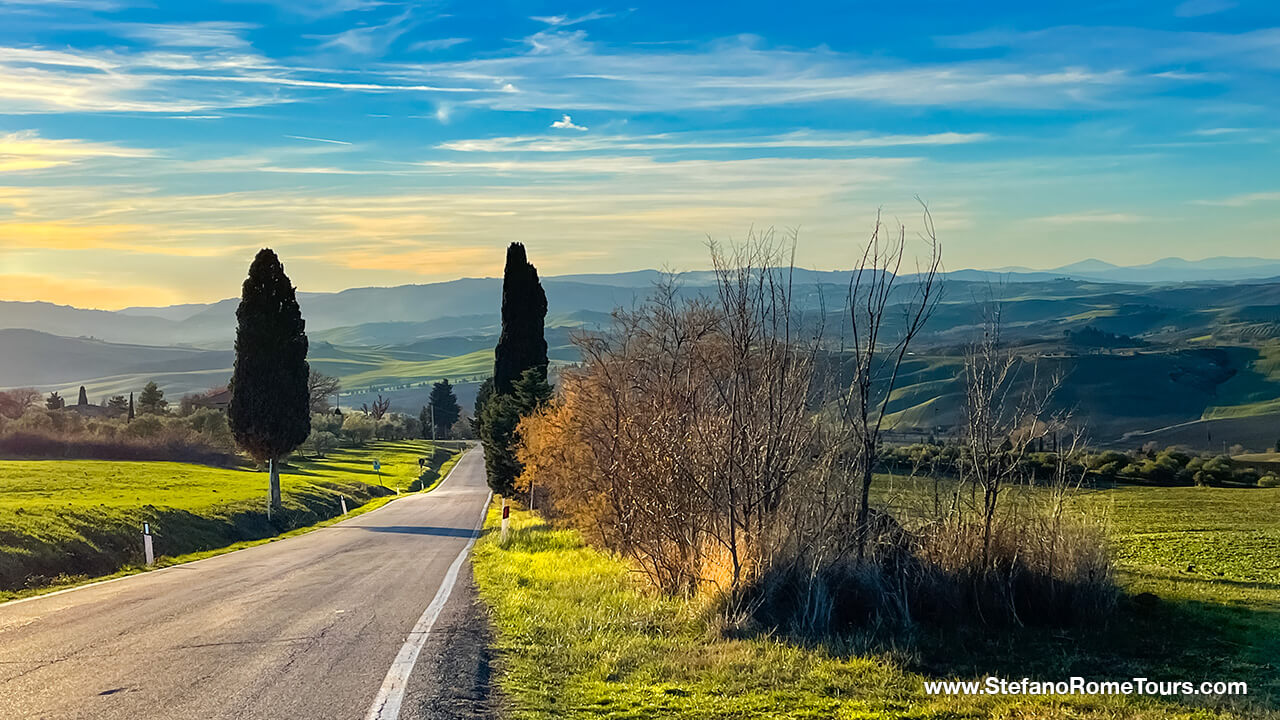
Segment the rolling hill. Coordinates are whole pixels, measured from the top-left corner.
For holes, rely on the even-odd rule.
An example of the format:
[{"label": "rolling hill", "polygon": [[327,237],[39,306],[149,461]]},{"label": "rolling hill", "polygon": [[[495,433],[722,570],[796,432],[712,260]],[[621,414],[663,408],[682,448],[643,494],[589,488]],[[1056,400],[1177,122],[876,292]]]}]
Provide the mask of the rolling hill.
[{"label": "rolling hill", "polygon": [[[299,292],[299,297],[311,336],[347,345],[392,344],[445,335],[494,334],[501,295],[501,278],[466,278],[447,282],[393,287],[367,287],[327,293]],[[1280,305],[1280,280],[1264,283],[1263,278],[1280,278],[1280,261],[1255,258],[1211,258],[1197,262],[1168,258],[1145,265],[1121,268],[1095,259],[1051,270],[958,270],[945,276],[955,298],[997,291],[1045,300],[1098,294],[1103,287],[1132,298],[1132,305],[1178,306],[1147,294],[1175,295],[1190,304],[1198,286],[1203,296],[1223,287],[1265,285],[1272,288],[1267,297],[1233,303],[1254,306],[1266,317],[1266,305]],[[234,335],[236,298],[205,304],[186,304],[163,308],[133,307],[114,312],[82,309],[39,302],[0,301],[0,328],[26,328],[66,337],[91,337],[116,343],[183,345],[228,349]],[[666,275],[654,269],[612,274],[582,274],[543,278],[552,313],[568,316],[584,314],[577,322],[601,322],[614,308],[632,306]],[[850,271],[819,271],[797,268],[792,276],[800,301],[809,311],[843,298],[848,290]],[[692,271],[679,274],[684,293],[710,293],[716,278],[711,271]]]},{"label": "rolling hill", "polygon": [[[113,395],[137,392],[149,381],[155,381],[173,403],[182,395],[225,386],[232,373],[233,351],[180,347],[119,344],[88,338],[66,338],[30,330],[0,329],[0,387],[32,387],[74,398],[83,385],[93,403]],[[315,370],[341,379],[343,388],[340,404],[356,407],[380,394],[392,398],[394,410],[415,411],[424,404],[432,382],[447,377],[458,386],[459,399],[466,408],[474,401],[475,388],[492,370],[496,334],[471,337],[438,337],[403,345],[347,346],[312,340],[307,358]],[[546,333],[553,365],[576,361],[577,356],[569,341],[574,327],[549,328]]]},{"label": "rolling hill", "polygon": [[[1280,281],[1250,280],[1113,282],[1101,278],[1212,276],[1268,272],[1268,260],[1221,258],[1192,263],[1171,259],[1136,268],[1121,268],[1091,260],[1051,271],[959,271],[947,275],[941,300],[889,405],[896,431],[946,432],[958,422],[962,392],[961,351],[980,332],[988,297],[1001,303],[1004,335],[1023,356],[1066,378],[1058,402],[1086,422],[1095,441],[1118,443],[1164,438],[1219,446],[1223,440],[1261,450],[1280,416]],[[391,397],[397,410],[414,411],[424,403],[431,382],[445,376],[455,383],[464,406],[468,406],[480,381],[489,374],[499,328],[499,279],[466,279],[443,283],[300,294],[315,369],[343,380],[342,406],[359,406],[380,394]],[[218,303],[104,312],[33,303],[0,303],[0,356],[0,387],[32,386],[73,396],[85,384],[92,400],[138,390],[153,379],[172,397],[224,385],[231,372],[235,300]],[[543,279],[549,300],[548,338],[553,364],[574,363],[579,357],[570,343],[571,332],[607,329],[613,308],[635,306],[664,275],[652,270],[607,275],[575,275]],[[847,319],[838,308],[848,291],[848,272],[795,270],[795,311],[802,322],[821,320],[833,338],[846,331]],[[690,296],[713,294],[714,276],[707,271],[682,274],[681,292]],[[914,289],[907,276],[890,300],[905,303]],[[892,336],[902,315],[891,307],[883,333]]]}]

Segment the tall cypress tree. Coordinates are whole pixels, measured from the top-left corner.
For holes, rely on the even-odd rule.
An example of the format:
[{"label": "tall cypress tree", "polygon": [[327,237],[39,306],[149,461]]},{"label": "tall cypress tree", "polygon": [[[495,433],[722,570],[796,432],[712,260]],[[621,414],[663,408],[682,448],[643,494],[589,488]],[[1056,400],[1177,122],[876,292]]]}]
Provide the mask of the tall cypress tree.
[{"label": "tall cypress tree", "polygon": [[87,406],[89,403],[85,386],[80,386],[79,391],[79,395],[77,404],[80,406]]},{"label": "tall cypress tree", "polygon": [[494,379],[496,393],[501,394],[511,393],[517,380],[527,369],[540,368],[545,376],[548,364],[547,345],[544,335],[544,327],[548,304],[535,267],[528,262],[525,249],[521,243],[515,242],[508,247],[504,275],[501,311],[502,327],[495,353]]},{"label": "tall cypress tree", "polygon": [[488,481],[494,492],[506,496],[515,495],[514,482],[522,470],[515,454],[515,445],[518,441],[516,428],[522,415],[535,409],[521,404],[517,391],[522,377],[536,377],[545,382],[548,366],[547,346],[544,335],[547,300],[535,267],[528,262],[524,245],[512,242],[507,251],[501,310],[502,330],[495,352],[495,366],[492,381],[481,388],[477,403],[477,429],[484,448]]},{"label": "tall cypress tree", "polygon": [[307,438],[310,428],[307,351],[308,341],[295,290],[275,253],[265,247],[255,257],[243,286],[241,302],[236,312],[238,323],[235,344],[235,358],[228,415],[232,431],[237,444],[259,462],[267,462],[270,472],[270,510],[280,508],[281,498],[278,464]]}]

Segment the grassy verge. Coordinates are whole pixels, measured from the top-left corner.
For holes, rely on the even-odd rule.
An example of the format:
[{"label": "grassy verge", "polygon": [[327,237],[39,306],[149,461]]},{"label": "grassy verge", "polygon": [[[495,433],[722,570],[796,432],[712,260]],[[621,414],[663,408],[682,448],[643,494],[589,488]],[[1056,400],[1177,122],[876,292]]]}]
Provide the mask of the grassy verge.
[{"label": "grassy verge", "polygon": [[[499,682],[514,720],[562,718],[1077,718],[1239,718],[1275,716],[1266,685],[1275,680],[1275,668],[1243,657],[1223,658],[1213,637],[1203,637],[1200,654],[1170,659],[1162,655],[1180,649],[1132,634],[1137,648],[1127,648],[1104,635],[1081,639],[1032,632],[1004,637],[920,638],[898,647],[852,639],[822,647],[806,647],[775,637],[724,639],[697,603],[656,597],[637,586],[625,562],[585,546],[575,532],[551,529],[534,514],[513,511],[513,535],[504,548],[494,532],[500,514],[492,509],[474,556],[476,582],[493,619],[499,657]],[[926,679],[975,679],[990,674],[1012,679],[1067,680],[1072,673],[1099,680],[1124,680],[1152,670],[1148,677],[1169,680],[1249,680],[1252,696],[1243,701],[1125,696],[928,696],[922,687]],[[1141,632],[1181,635],[1179,609],[1167,609],[1171,614],[1137,620]],[[1236,619],[1235,641],[1266,626],[1249,617]]]},{"label": "grassy verge", "polygon": [[[159,567],[188,562],[307,532],[342,520],[340,498],[345,497],[350,516],[373,510],[398,497],[395,490],[433,489],[461,455],[433,453],[428,441],[374,442],[364,447],[334,451],[322,459],[295,460],[281,476],[285,511],[268,522],[265,510],[266,473],[175,463],[88,461],[0,461],[0,602],[143,571],[139,534],[142,522],[151,522]],[[434,460],[424,470],[418,467],[419,456]],[[374,458],[381,462],[381,473],[371,469]]]}]

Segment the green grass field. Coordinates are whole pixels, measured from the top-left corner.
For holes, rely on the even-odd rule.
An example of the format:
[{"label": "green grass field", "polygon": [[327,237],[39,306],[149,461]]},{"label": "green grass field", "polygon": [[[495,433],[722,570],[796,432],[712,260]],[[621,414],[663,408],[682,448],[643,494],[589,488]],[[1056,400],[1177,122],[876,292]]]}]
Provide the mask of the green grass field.
[{"label": "green grass field", "polygon": [[[1280,490],[1125,487],[1086,494],[1080,501],[1107,514],[1126,592],[1153,592],[1161,598],[1152,608],[1125,601],[1097,630],[1070,633],[1027,630],[909,638],[889,644],[850,640],[823,647],[803,647],[776,637],[723,638],[697,603],[655,597],[642,589],[623,561],[584,546],[575,532],[551,529],[532,514],[514,512],[512,541],[501,548],[493,531],[498,515],[492,511],[475,555],[476,584],[493,617],[500,659],[499,683],[514,718],[947,718],[1256,718],[1280,716],[1280,577],[1276,565],[1280,539]],[[924,695],[925,679],[974,679],[990,674],[1011,679],[1065,680],[1075,674],[1092,679],[1245,680],[1251,690],[1245,699],[1122,696],[970,697]]]},{"label": "green grass field", "polygon": [[[175,557],[213,552],[239,543],[273,537],[313,525],[341,514],[339,496],[346,496],[349,511],[393,498],[397,492],[435,485],[457,456],[420,474],[417,458],[432,456],[429,441],[373,442],[362,448],[334,450],[324,459],[296,459],[282,474],[284,512],[269,522],[266,517],[267,473],[245,469],[226,469],[172,462],[44,461],[0,460],[0,599],[56,585],[63,585],[136,567],[141,561],[140,533],[143,521],[151,524],[157,556]],[[381,472],[374,472],[372,460],[381,462]]]}]

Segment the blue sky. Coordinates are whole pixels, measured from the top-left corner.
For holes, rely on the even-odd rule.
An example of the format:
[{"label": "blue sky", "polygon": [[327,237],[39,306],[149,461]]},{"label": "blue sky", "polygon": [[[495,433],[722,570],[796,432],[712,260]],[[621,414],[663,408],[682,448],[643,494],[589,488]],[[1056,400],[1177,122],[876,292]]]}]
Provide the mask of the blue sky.
[{"label": "blue sky", "polygon": [[1058,266],[1093,256],[1128,265],[1167,256],[1280,255],[1279,4],[1226,0],[1078,3],[721,3],[423,2],[383,0],[250,0],[195,2],[112,0],[0,0],[0,297],[104,307],[211,300],[233,295],[256,248],[274,246],[303,290],[329,290],[498,274],[506,242],[522,239],[544,274],[706,266],[705,240],[742,238],[752,228],[799,229],[798,263],[823,270],[850,266],[878,208],[910,227],[918,223],[917,194],[931,206],[949,267]]}]

